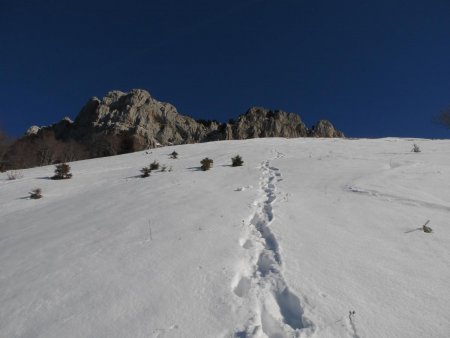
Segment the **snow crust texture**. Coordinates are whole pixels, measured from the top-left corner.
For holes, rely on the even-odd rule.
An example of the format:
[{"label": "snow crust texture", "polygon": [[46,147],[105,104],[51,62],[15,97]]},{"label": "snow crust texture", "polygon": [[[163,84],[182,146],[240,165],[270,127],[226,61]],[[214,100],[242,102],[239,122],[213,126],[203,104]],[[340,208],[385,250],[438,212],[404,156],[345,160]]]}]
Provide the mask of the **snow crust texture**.
[{"label": "snow crust texture", "polygon": [[[0,173],[0,337],[128,337],[309,338],[450,337],[450,141],[390,138],[376,140],[267,138],[237,141],[226,141],[161,148],[137,153],[70,163],[72,179],[52,181],[54,166],[24,170],[20,179],[8,180],[5,173]],[[141,179],[139,170],[155,160],[173,170],[153,171],[149,177]],[[215,160],[211,170],[204,172],[198,168],[204,156]],[[244,167],[231,167],[231,158],[237,154],[243,157]],[[41,187],[43,199],[31,200],[27,192]],[[414,142],[420,146],[422,153],[411,152]],[[425,233],[422,226],[427,223],[433,232]],[[175,149],[178,159],[169,156]]]}]

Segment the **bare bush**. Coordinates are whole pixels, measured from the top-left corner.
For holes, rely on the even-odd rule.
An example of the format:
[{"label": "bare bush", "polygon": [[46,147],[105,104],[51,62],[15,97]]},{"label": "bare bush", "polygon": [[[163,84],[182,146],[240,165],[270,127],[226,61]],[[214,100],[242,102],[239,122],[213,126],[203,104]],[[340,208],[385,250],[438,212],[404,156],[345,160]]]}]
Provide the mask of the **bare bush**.
[{"label": "bare bush", "polygon": [[23,173],[21,171],[17,170],[11,170],[6,173],[8,178],[8,180],[14,180],[18,179],[23,178]]},{"label": "bare bush", "polygon": [[435,122],[445,127],[450,129],[450,107],[448,107],[448,108],[442,111],[441,112],[438,116],[434,118]]},{"label": "bare bush", "polygon": [[421,151],[420,147],[416,144],[414,144],[412,149],[411,152],[417,153],[421,152]]},{"label": "bare bush", "polygon": [[4,155],[5,155],[9,146],[9,140],[5,132],[1,129],[0,130],[0,167]]}]

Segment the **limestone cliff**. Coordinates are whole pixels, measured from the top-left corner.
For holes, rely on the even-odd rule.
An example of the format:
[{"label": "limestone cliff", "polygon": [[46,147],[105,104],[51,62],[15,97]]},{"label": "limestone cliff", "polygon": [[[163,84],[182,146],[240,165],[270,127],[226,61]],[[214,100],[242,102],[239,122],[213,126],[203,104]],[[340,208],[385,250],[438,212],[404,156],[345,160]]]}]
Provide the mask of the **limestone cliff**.
[{"label": "limestone cliff", "polygon": [[115,90],[107,93],[101,100],[96,97],[91,98],[80,111],[74,122],[67,118],[49,127],[30,127],[27,134],[38,135],[42,129],[52,129],[57,139],[66,140],[70,139],[79,140],[93,139],[93,135],[104,134],[114,135],[123,134],[133,137],[140,149],[154,147],[158,145],[168,145],[223,140],[271,137],[284,137],[288,138],[305,137],[343,137],[343,133],[336,130],[329,121],[321,120],[312,129],[308,129],[298,114],[258,107],[250,108],[247,112],[231,123],[221,124],[215,121],[198,121],[190,117],[179,114],[173,105],[155,100],[147,91],[140,89],[134,89],[127,93]]}]

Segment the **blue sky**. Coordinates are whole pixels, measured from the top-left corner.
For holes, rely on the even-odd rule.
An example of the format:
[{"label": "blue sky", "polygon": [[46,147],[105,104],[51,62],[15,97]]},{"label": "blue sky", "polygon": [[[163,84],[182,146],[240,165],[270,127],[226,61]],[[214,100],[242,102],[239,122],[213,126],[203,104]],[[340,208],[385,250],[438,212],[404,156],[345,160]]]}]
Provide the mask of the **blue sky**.
[{"label": "blue sky", "polygon": [[298,113],[309,126],[322,118],[328,119],[350,137],[382,137],[386,136],[448,138],[450,131],[432,123],[433,117],[450,105],[450,0],[373,1],[353,0],[289,0],[193,1],[171,0],[128,1],[0,0],[0,124],[12,135],[20,135],[31,125],[51,124],[66,116],[74,118],[88,99],[93,96],[101,97],[109,90],[147,89],[156,99],[174,104],[181,114],[224,121],[236,117],[255,105]]}]

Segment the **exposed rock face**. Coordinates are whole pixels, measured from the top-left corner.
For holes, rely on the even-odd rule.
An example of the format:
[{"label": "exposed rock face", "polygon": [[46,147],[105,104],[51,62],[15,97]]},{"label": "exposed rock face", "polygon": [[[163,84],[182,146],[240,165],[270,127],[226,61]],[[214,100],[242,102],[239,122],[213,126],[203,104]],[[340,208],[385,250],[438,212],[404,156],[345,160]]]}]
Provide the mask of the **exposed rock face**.
[{"label": "exposed rock face", "polygon": [[332,124],[329,121],[325,120],[320,120],[312,129],[310,133],[310,136],[316,137],[331,138],[337,138],[344,137],[344,134],[340,131],[336,130]]},{"label": "exposed rock face", "polygon": [[127,93],[115,90],[107,93],[101,100],[93,96],[80,111],[73,123],[68,117],[49,127],[32,127],[28,130],[27,135],[36,137],[50,130],[54,133],[56,139],[66,141],[71,140],[80,141],[89,144],[98,141],[100,135],[125,135],[131,139],[135,150],[164,145],[179,144],[223,140],[269,137],[283,137],[290,138],[311,136],[316,137],[343,137],[342,133],[336,130],[330,122],[323,120],[310,130],[303,123],[299,115],[278,110],[271,110],[259,107],[250,108],[247,112],[239,117],[236,122],[223,124],[213,121],[197,121],[190,117],[179,114],[173,105],[155,100],[147,91],[140,89],[134,89]]},{"label": "exposed rock face", "polygon": [[173,105],[155,100],[146,90],[134,89],[127,93],[119,91],[110,91],[101,100],[94,96],[83,107],[74,121],[66,118],[50,126],[41,127],[35,126],[30,127],[25,135],[10,146],[0,159],[0,170],[23,168],[125,153],[159,146],[211,141],[271,137],[295,138],[300,137],[343,137],[342,132],[336,130],[329,121],[321,120],[312,129],[308,129],[297,114],[257,107],[251,108],[236,120],[221,124],[216,121],[195,120],[191,117],[180,115]]},{"label": "exposed rock face", "polygon": [[75,120],[73,133],[74,138],[81,138],[93,133],[119,133],[124,132],[132,135],[137,138],[144,147],[153,147],[157,144],[163,145],[189,143],[201,141],[212,131],[217,129],[218,124],[213,123],[208,127],[187,116],[180,115],[174,106],[168,103],[160,102],[152,98],[146,90],[135,89],[126,94],[120,91],[111,91],[101,100],[95,97],[91,98],[81,111]]},{"label": "exposed rock face", "polygon": [[289,138],[306,137],[308,133],[307,128],[301,120],[299,115],[293,113],[289,113],[278,110],[270,110],[258,107],[253,107],[247,111],[244,115],[240,116],[237,122],[232,126],[233,134],[233,139],[242,139],[268,137],[284,137]]}]

